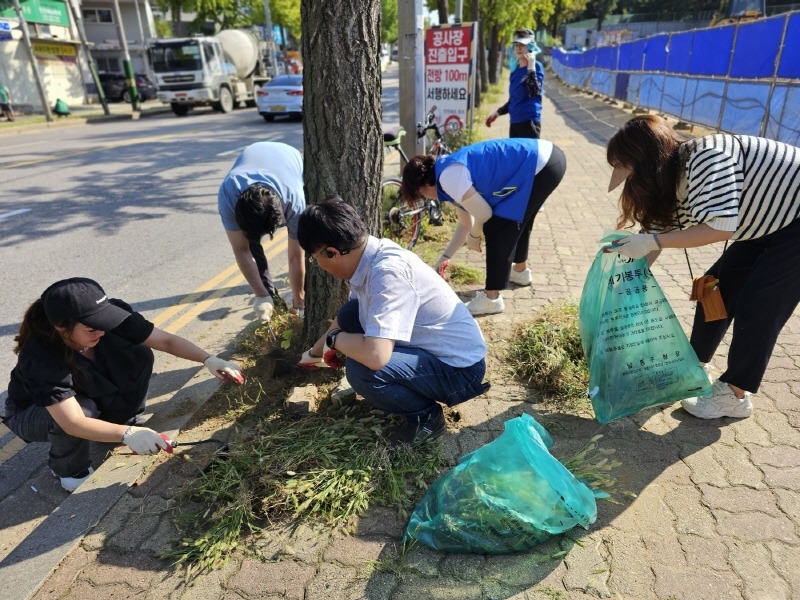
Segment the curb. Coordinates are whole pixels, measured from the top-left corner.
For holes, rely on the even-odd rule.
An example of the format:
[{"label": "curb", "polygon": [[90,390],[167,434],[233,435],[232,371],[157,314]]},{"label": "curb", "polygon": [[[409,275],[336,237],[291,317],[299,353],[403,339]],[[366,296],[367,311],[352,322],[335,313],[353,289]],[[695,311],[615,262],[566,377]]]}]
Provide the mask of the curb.
[{"label": "curb", "polygon": [[[124,495],[151,467],[157,456],[140,456],[115,452],[97,468],[92,477],[71,494],[0,562],[0,578],[5,583],[3,597],[9,600],[26,600],[32,597],[50,577],[64,558],[70,554]],[[176,439],[179,432],[223,383],[202,367],[190,380],[171,396],[159,413],[152,418],[158,422],[159,430]]]},{"label": "curb", "polygon": [[0,129],[0,136],[16,134],[22,132],[26,132],[53,129],[111,121],[132,120],[163,114],[171,113],[171,109],[168,105],[164,107],[156,107],[141,111],[125,113],[114,113],[107,115],[101,113],[84,116],[78,116],[74,115],[65,119],[56,118],[52,121],[48,122],[27,123],[22,122],[17,125],[10,125]]}]

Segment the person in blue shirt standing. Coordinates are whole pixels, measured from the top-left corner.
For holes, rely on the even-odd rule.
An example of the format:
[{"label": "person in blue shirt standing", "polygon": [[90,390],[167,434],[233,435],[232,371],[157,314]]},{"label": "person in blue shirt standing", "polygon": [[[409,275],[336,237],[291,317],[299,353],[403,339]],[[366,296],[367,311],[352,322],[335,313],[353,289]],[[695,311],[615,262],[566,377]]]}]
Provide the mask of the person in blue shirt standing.
[{"label": "person in blue shirt standing", "polygon": [[544,79],[544,69],[542,64],[534,59],[540,51],[535,42],[533,33],[529,30],[519,30],[514,33],[513,44],[513,54],[510,61],[509,100],[486,118],[486,126],[490,127],[499,116],[509,114],[510,120],[509,137],[539,138],[541,131],[542,98]]},{"label": "person in blue shirt standing", "polygon": [[[516,30],[513,40],[513,53],[510,60],[509,100],[486,118],[486,126],[491,127],[492,123],[501,115],[510,114],[509,138],[539,138],[541,131],[542,97],[544,86],[544,70],[542,64],[535,60],[535,55],[541,51],[535,43],[533,31],[527,30]],[[532,220],[520,236],[510,277],[511,282],[521,286],[532,285],[532,274],[527,262],[528,246],[533,224]]]},{"label": "person in blue shirt standing", "polygon": [[531,231],[534,218],[545,201],[559,184],[566,170],[566,159],[562,151],[550,141],[521,138],[511,138],[486,141],[464,147],[452,155],[436,158],[426,155],[417,155],[410,160],[403,171],[402,193],[409,202],[421,195],[455,203],[459,220],[451,240],[435,264],[437,271],[465,242],[471,250],[481,251],[481,238],[486,236],[486,288],[466,304],[473,316],[500,313],[505,309],[500,291],[508,287],[512,263],[527,262],[527,243],[525,256],[517,255],[522,233]]},{"label": "person in blue shirt standing", "polygon": [[279,142],[260,142],[246,146],[224,179],[218,191],[218,209],[238,266],[255,294],[254,311],[261,320],[270,321],[274,308],[274,298],[278,296],[260,239],[265,235],[272,236],[279,227],[286,226],[288,231],[288,264],[289,280],[292,292],[292,311],[302,316],[304,304],[304,254],[297,240],[297,221],[305,206],[303,182],[303,157],[295,148]]}]

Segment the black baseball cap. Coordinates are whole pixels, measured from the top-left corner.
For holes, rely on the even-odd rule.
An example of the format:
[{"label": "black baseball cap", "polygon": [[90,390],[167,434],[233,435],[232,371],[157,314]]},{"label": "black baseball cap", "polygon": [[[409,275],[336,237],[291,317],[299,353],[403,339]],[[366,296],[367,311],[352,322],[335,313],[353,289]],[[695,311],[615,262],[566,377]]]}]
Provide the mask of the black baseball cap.
[{"label": "black baseball cap", "polygon": [[77,321],[89,327],[103,331],[109,331],[120,325],[131,313],[122,308],[109,303],[107,295],[101,286],[93,280],[86,278],[71,278],[56,282],[44,291],[41,297],[47,318],[52,323],[62,323]]}]

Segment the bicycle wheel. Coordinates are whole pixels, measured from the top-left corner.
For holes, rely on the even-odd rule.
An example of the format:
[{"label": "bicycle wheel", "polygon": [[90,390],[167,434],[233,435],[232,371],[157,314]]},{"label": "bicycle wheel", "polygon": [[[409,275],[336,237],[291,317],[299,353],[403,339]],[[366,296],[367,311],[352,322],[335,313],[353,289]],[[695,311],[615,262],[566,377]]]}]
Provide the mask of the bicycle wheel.
[{"label": "bicycle wheel", "polygon": [[382,181],[381,186],[381,195],[382,237],[390,239],[406,249],[412,249],[419,236],[421,227],[421,215],[425,208],[422,202],[418,200],[411,205],[404,200],[400,191],[401,181],[395,178],[389,178]]}]

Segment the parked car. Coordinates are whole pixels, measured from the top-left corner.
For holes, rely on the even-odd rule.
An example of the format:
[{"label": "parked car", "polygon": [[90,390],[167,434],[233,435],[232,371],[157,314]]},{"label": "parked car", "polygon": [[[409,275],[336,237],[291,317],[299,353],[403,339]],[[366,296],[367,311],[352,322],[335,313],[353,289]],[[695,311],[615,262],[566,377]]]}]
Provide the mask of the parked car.
[{"label": "parked car", "polygon": [[[122,73],[100,73],[99,78],[104,90],[107,99],[111,101],[122,101],[130,103],[131,100],[125,77]],[[146,75],[142,74],[135,74],[135,79],[140,101],[146,101],[156,97],[156,88]]]},{"label": "parked car", "polygon": [[276,116],[288,116],[302,119],[303,93],[303,75],[281,75],[271,80],[256,91],[256,101],[259,114],[268,122],[272,122]]}]

